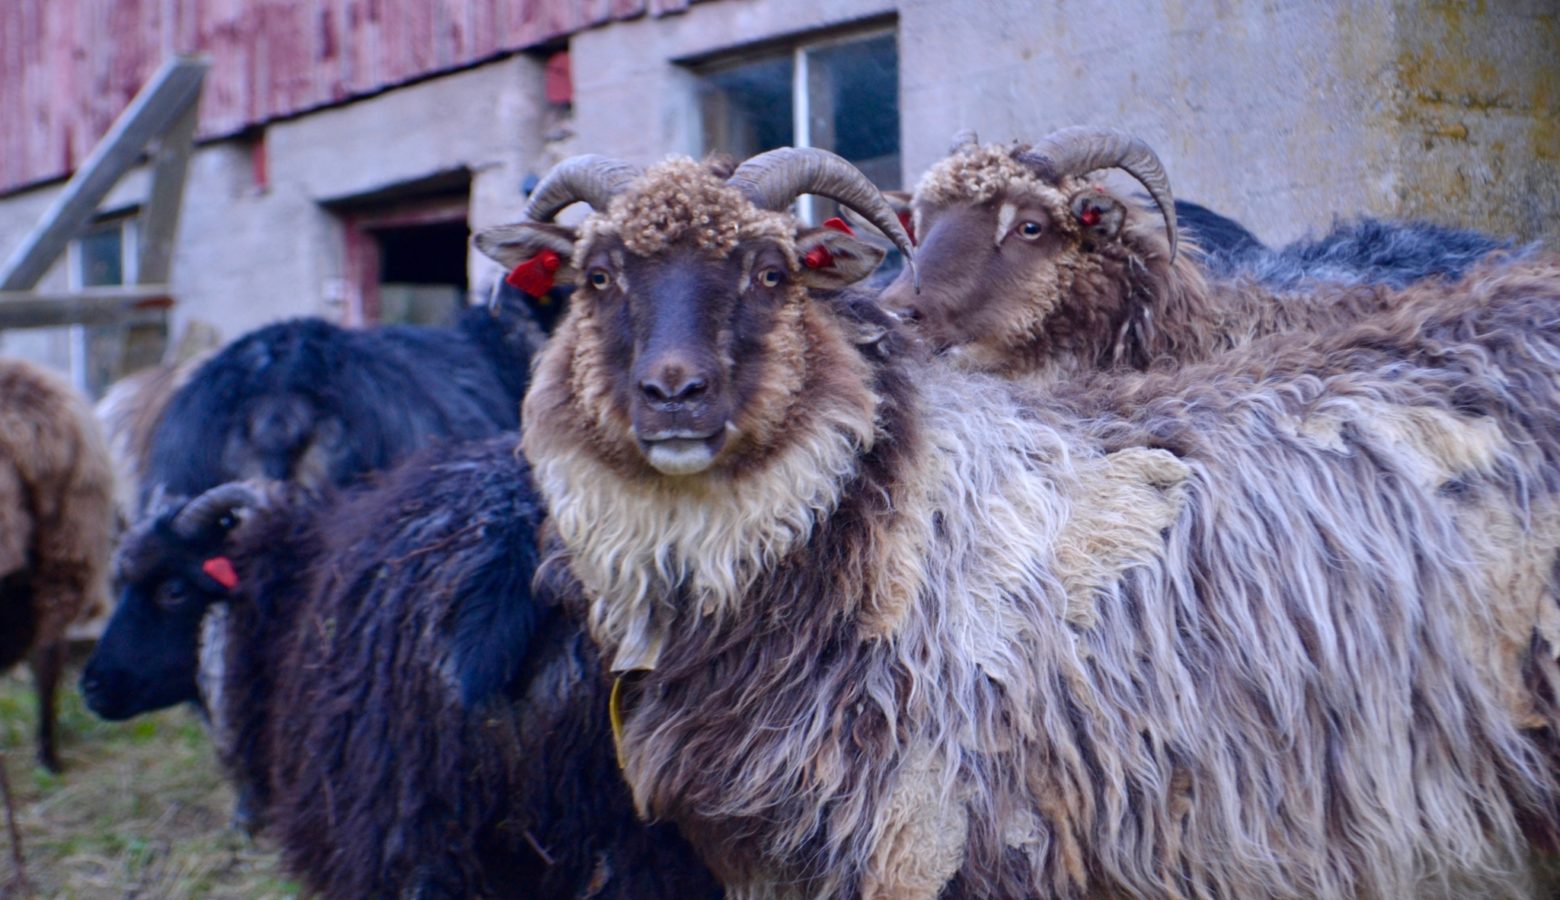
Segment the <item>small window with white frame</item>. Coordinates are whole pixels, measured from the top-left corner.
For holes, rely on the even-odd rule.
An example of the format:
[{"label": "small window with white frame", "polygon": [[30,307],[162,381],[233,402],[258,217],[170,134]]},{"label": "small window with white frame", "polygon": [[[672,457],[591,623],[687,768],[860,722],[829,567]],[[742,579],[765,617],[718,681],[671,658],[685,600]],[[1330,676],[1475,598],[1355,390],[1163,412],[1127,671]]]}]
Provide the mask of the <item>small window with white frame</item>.
[{"label": "small window with white frame", "polygon": [[[68,285],[73,292],[91,288],[119,286],[136,283],[138,256],[138,236],[136,215],[132,211],[99,218],[68,246]],[[93,326],[73,325],[69,327],[70,368],[72,380],[91,397],[100,396],[118,372],[124,345],[124,326]]]},{"label": "small window with white frame", "polygon": [[[828,35],[772,50],[721,58],[698,65],[704,150],[726,152],[739,160],[779,146],[808,146],[831,150],[856,165],[883,190],[901,187],[900,126],[896,35],[891,26]],[[819,222],[826,211],[814,197],[800,200],[798,213],[805,221]]]}]

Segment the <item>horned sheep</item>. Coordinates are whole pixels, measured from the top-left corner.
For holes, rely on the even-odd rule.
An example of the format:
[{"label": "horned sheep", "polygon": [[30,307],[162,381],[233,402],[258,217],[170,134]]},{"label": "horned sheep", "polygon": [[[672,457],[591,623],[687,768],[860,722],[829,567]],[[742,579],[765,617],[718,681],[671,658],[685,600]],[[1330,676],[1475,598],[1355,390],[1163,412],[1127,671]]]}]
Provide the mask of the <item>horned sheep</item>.
[{"label": "horned sheep", "polygon": [[[569,572],[588,601],[587,624],[619,678],[623,770],[642,812],[678,823],[734,896],[999,897],[1175,896],[1374,897],[1524,893],[1528,850],[1560,835],[1557,565],[1560,525],[1560,268],[1551,263],[1486,270],[1457,285],[1424,281],[1385,314],[1344,330],[1265,341],[1168,372],[1086,374],[1043,391],[1035,382],[998,380],[924,355],[893,317],[845,286],[865,275],[859,241],[828,229],[803,228],[783,210],[804,191],[841,199],[910,248],[891,211],[848,163],[818,151],[778,150],[730,173],[680,159],[641,172],[600,158],[567,161],[545,179],[524,221],[479,235],[478,245],[509,266],[548,249],[580,286],[532,378],[523,444],[557,533],[543,570]],[[548,221],[575,199],[596,209],[575,231]]]},{"label": "horned sheep", "polygon": [[510,434],[466,445],[432,447],[360,488],[335,497],[313,497],[294,484],[237,482],[219,486],[188,502],[171,498],[127,538],[117,557],[125,597],[83,680],[93,710],[114,718],[139,710],[154,692],[169,704],[200,653],[201,684],[220,757],[255,818],[279,842],[287,868],[324,897],[416,896],[667,897],[717,896],[717,886],[672,827],[641,824],[618,775],[608,727],[607,684],[590,640],[545,597],[531,593],[541,508]]},{"label": "horned sheep", "polygon": [[29,657],[37,692],[38,714],[38,759],[46,768],[58,772],[60,764],[56,742],[56,688],[66,656],[66,628],[97,613],[105,598],[114,517],[113,472],[101,434],[84,398],[56,376],[39,367],[18,359],[0,359],[0,672]]},{"label": "horned sheep", "polygon": [[[1163,165],[1147,143],[1114,129],[1085,126],[1063,129],[1032,145],[982,145],[969,136],[922,178],[909,205],[925,282],[918,289],[902,276],[882,293],[882,303],[911,320],[936,347],[970,368],[1008,376],[1197,361],[1269,334],[1313,330],[1378,312],[1396,301],[1395,289],[1422,278],[1456,278],[1485,257],[1518,249],[1480,234],[1421,223],[1396,224],[1367,219],[1337,227],[1330,235],[1271,250],[1236,241],[1214,228],[1220,248],[1208,257],[1180,252],[1177,209]],[[1090,176],[1107,168],[1121,168],[1142,183],[1160,210],[1164,224]],[[1375,284],[1381,289],[1319,298],[1307,287],[1316,282]]]}]

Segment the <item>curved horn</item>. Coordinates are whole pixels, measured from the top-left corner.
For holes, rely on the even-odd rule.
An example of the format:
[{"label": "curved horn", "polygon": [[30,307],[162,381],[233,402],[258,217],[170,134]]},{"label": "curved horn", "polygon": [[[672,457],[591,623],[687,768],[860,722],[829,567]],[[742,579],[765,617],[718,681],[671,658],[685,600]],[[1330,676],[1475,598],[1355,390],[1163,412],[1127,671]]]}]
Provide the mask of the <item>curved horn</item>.
[{"label": "curved horn", "polygon": [[183,537],[192,538],[222,516],[230,513],[239,508],[264,509],[270,505],[271,495],[264,484],[253,482],[231,482],[211,489],[192,500],[180,511],[171,524],[174,531]]},{"label": "curved horn", "polygon": [[892,208],[875,185],[851,163],[831,152],[815,148],[796,148],[786,147],[765,152],[742,163],[727,181],[761,209],[777,211],[785,209],[800,195],[809,193],[834,199],[863,216],[892,240],[904,257],[911,270],[916,290],[919,291],[919,279],[913,256],[913,245]]},{"label": "curved horn", "polygon": [[961,129],[953,137],[948,150],[948,155],[952,156],[976,147],[980,144],[977,133],[974,129]]},{"label": "curved horn", "polygon": [[1095,126],[1076,126],[1056,131],[1017,156],[1018,161],[1033,168],[1041,177],[1053,182],[1070,175],[1082,175],[1104,168],[1121,168],[1143,185],[1158,206],[1165,221],[1171,259],[1175,256],[1177,244],[1176,216],[1168,178],[1158,157],[1145,142],[1117,129]]},{"label": "curved horn", "polygon": [[599,210],[606,208],[612,197],[641,173],[638,168],[622,161],[594,154],[570,157],[557,164],[537,185],[530,196],[524,211],[526,218],[539,222],[549,221],[560,211],[575,202],[584,202]]}]

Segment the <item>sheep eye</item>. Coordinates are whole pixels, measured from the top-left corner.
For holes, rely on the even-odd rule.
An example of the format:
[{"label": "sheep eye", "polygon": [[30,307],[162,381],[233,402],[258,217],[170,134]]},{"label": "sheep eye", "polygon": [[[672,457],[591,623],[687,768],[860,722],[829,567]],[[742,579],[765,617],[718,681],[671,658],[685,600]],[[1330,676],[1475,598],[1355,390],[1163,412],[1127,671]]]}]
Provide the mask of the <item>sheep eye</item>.
[{"label": "sheep eye", "polygon": [[611,279],[608,273],[599,269],[589,272],[589,280],[592,287],[598,290],[604,290],[610,285]]},{"label": "sheep eye", "polygon": [[1024,221],[1017,226],[1015,230],[1019,237],[1025,240],[1032,241],[1038,238],[1043,232],[1043,228],[1039,223],[1032,221]]},{"label": "sheep eye", "polygon": [[761,285],[767,288],[772,288],[778,286],[781,281],[781,275],[778,269],[766,269],[759,273],[758,280]]},{"label": "sheep eye", "polygon": [[181,606],[188,597],[187,586],[178,580],[171,580],[159,586],[154,597],[155,603],[161,608],[171,610]]},{"label": "sheep eye", "polygon": [[225,531],[228,531],[235,527],[237,523],[236,517],[233,514],[229,513],[223,515],[218,522],[218,527]]}]

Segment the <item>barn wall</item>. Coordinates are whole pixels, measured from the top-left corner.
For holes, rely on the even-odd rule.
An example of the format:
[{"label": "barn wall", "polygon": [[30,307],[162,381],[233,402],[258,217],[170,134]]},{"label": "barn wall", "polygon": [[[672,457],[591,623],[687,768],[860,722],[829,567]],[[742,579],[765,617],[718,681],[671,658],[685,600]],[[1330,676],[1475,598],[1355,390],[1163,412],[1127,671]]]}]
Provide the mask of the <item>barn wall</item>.
[{"label": "barn wall", "polygon": [[[230,335],[281,316],[314,313],[344,318],[342,225],[329,203],[461,168],[471,172],[471,220],[479,228],[519,215],[521,183],[571,152],[600,152],[642,162],[701,147],[690,58],[757,47],[863,20],[898,22],[903,177],[909,184],[942,155],[953,132],[972,126],[987,140],[1031,138],[1072,123],[1110,124],[1136,132],[1161,152],[1177,193],[1241,218],[1268,242],[1287,241],[1351,212],[1417,216],[1560,242],[1560,12],[1551,0],[1466,5],[1418,0],[1346,0],[1322,6],[1290,0],[1136,0],[1106,5],[1060,0],[843,0],[825,5],[781,0],[607,0],[512,3],[495,0],[180,0],[23,0],[0,6],[0,185],[62,167],[90,150],[93,131],[107,126],[166,49],[228,41],[214,66],[201,118],[204,134],[242,133],[210,139],[196,152],[175,263],[176,326],[199,316]],[[571,34],[573,111],[545,102],[541,56],[510,54],[468,65],[494,48],[554,37],[588,22],[610,23]],[[10,253],[60,187],[58,180],[0,193],[0,258]],[[0,335],[0,351],[59,358],[63,345],[58,333]],[[118,187],[106,208],[139,202],[145,181],[137,174]],[[479,291],[496,269],[474,253],[469,264]],[[262,135],[268,184],[255,184],[255,157]],[[43,286],[65,286],[58,265]]]},{"label": "barn wall", "polygon": [[[271,125],[264,133],[266,183],[257,183],[254,155],[262,145],[250,137],[209,142],[193,154],[173,266],[173,291],[178,300],[172,324],[175,336],[194,318],[213,323],[227,339],[276,319],[305,314],[348,321],[349,288],[344,277],[342,221],[330,204],[345,198],[387,190],[451,171],[470,171],[472,220],[483,225],[520,216],[522,174],[534,168],[543,141],[533,126],[541,117],[543,64],[527,56],[512,56],[395,91]],[[10,252],[60,189],[57,184],[12,195],[0,202],[0,257]],[[60,334],[22,331],[0,335],[0,351],[28,356],[64,368],[67,358]],[[132,206],[144,198],[147,180],[138,170],[118,186],[104,208]],[[40,286],[65,288],[66,257],[61,257]]]},{"label": "barn wall", "polygon": [[68,174],[89,152],[136,91],[170,53],[203,53],[212,61],[201,106],[199,134],[206,139],[234,134],[249,126],[327,106],[553,40],[603,22],[681,12],[690,0],[258,0],[8,0],[0,5],[0,193]]},{"label": "barn wall", "polygon": [[1086,123],[1119,126],[1144,137],[1162,155],[1177,193],[1236,215],[1269,241],[1283,242],[1329,226],[1335,216],[1364,211],[1386,216],[1420,216],[1519,236],[1560,238],[1560,12],[1551,0],[1519,0],[1498,4],[1349,0],[1327,4],[1225,0],[1138,0],[1109,4],[1023,0],[855,0],[838,4],[722,3],[696,6],[678,17],[621,22],[574,37],[577,148],[645,161],[669,152],[696,152],[699,145],[691,75],[674,61],[883,13],[897,13],[904,177],[909,185],[945,152],[949,138],[961,128],[975,128],[985,140],[1032,139],[1058,127]]},{"label": "barn wall", "polygon": [[1140,0],[1111,4],[985,0],[979,4],[905,0],[899,4],[906,174],[914,177],[943,154],[951,133],[972,126],[986,139],[1033,138],[1054,128],[1085,123],[1121,126],[1145,138],[1163,157],[1177,195],[1203,201],[1243,219],[1268,241],[1285,241],[1326,226],[1341,212],[1420,216],[1530,238],[1560,239],[1560,53],[1560,9],[1550,0],[1483,4],[1354,0],[1326,4],[1224,0]]}]

